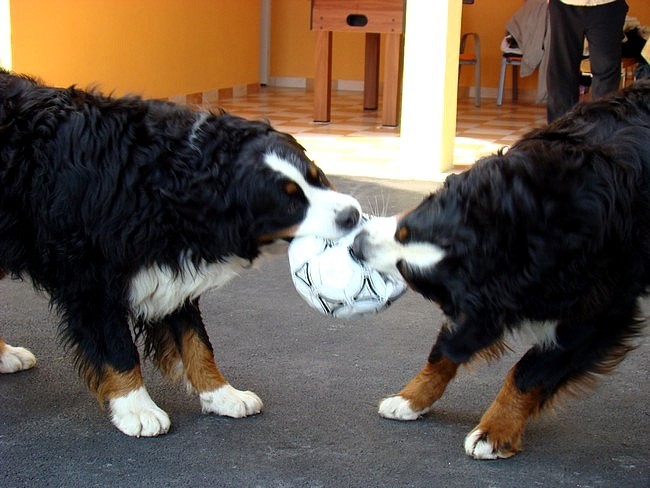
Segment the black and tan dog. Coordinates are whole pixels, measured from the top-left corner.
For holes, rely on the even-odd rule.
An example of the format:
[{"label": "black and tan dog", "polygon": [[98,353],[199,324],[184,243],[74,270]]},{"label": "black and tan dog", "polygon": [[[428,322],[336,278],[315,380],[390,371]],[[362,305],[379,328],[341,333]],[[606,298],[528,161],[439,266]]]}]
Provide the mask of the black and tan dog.
[{"label": "black and tan dog", "polygon": [[[47,291],[62,316],[62,335],[74,351],[81,374],[101,402],[108,402],[113,424],[131,436],[153,436],[167,432],[170,418],[152,401],[143,383],[138,352],[131,331],[145,339],[145,349],[165,374],[183,379],[199,395],[203,411],[237,418],[261,412],[262,402],[254,393],[232,388],[218,370],[198,306],[199,296],[208,289],[222,285],[251,263],[267,245],[280,238],[309,235],[337,238],[349,232],[360,220],[360,206],[354,198],[332,191],[327,180],[292,137],[274,130],[266,123],[248,121],[234,116],[193,111],[166,102],[142,100],[136,97],[112,98],[76,89],[55,89],[7,72],[0,72],[0,269],[16,277],[30,278],[36,286]],[[0,340],[0,373],[32,367],[35,358],[26,349],[10,347]]]},{"label": "black and tan dog", "polygon": [[465,173],[450,176],[442,187],[413,210],[394,217],[371,220],[355,240],[354,252],[379,270],[401,274],[413,289],[439,304],[447,318],[423,369],[397,394],[380,403],[379,414],[392,419],[412,420],[429,411],[462,365],[479,356],[499,356],[504,349],[506,332],[527,328],[535,335],[536,343],[510,371],[499,394],[465,441],[466,454],[479,459],[507,458],[519,451],[526,420],[551,403],[556,393],[591,382],[595,375],[611,371],[632,347],[630,340],[641,331],[637,301],[650,285],[650,84],[646,82],[615,98],[578,106],[574,111],[549,126],[529,133],[504,153],[486,157]]}]

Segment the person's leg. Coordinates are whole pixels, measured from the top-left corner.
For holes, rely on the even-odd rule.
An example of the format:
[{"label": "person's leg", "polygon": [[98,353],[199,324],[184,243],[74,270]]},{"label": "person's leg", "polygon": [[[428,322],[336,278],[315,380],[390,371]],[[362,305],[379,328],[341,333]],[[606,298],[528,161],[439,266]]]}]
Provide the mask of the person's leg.
[{"label": "person's leg", "polygon": [[550,47],[548,55],[547,84],[548,93],[547,108],[547,119],[549,123],[567,112],[578,102],[579,94],[580,71],[579,67],[582,55],[584,40],[583,11],[586,7],[567,6],[558,0],[550,0],[549,4],[550,26]]},{"label": "person's leg", "polygon": [[620,70],[623,28],[628,7],[625,0],[618,0],[612,3],[585,9],[587,14],[586,21],[586,36],[589,43],[590,61],[593,79],[592,86],[592,97],[596,99],[617,91],[620,84]]}]

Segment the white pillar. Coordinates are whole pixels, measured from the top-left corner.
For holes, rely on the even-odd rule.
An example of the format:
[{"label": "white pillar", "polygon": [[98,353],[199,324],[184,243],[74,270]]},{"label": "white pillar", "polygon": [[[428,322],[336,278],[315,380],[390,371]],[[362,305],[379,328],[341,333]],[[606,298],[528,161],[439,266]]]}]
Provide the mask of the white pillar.
[{"label": "white pillar", "polygon": [[12,65],[11,36],[11,30],[10,7],[9,0],[0,0],[0,67],[11,71]]},{"label": "white pillar", "polygon": [[460,44],[460,31],[462,0],[407,0],[404,46],[401,124],[401,165],[405,176],[426,180],[439,178],[441,173],[450,169],[453,164],[453,154],[456,120],[458,81],[458,60]]}]

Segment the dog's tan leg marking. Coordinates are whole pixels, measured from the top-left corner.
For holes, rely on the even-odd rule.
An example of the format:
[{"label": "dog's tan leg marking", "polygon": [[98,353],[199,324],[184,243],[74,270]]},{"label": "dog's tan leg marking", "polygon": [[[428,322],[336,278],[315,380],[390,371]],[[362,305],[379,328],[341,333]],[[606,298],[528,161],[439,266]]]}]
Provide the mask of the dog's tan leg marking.
[{"label": "dog's tan leg marking", "polygon": [[144,386],[140,365],[131,370],[126,372],[119,372],[109,366],[105,367],[102,376],[97,383],[98,387],[96,393],[98,400],[103,401],[126,395],[132,391]]},{"label": "dog's tan leg marking", "polygon": [[213,390],[227,384],[227,381],[218,369],[211,350],[193,330],[187,330],[182,337],[182,343],[179,349],[171,333],[165,328],[156,329],[155,344],[152,348],[154,362],[163,374],[173,380],[177,380],[184,376],[189,389],[200,393]]},{"label": "dog's tan leg marking", "polygon": [[454,377],[458,369],[458,365],[448,359],[444,358],[434,363],[427,362],[423,369],[400,391],[399,395],[408,400],[414,410],[422,410],[429,407],[442,396],[448,384]]},{"label": "dog's tan leg marking", "polygon": [[191,330],[187,330],[182,339],[181,356],[187,379],[195,390],[200,393],[218,388],[223,386],[228,383],[219,370],[214,359],[213,353],[199,337]]},{"label": "dog's tan leg marking", "polygon": [[387,418],[402,420],[413,420],[430,410],[434,402],[442,396],[448,384],[454,377],[459,365],[444,357],[433,363],[428,361],[420,372],[395,396],[387,398],[380,403],[379,414]]},{"label": "dog's tan leg marking", "polygon": [[163,375],[174,381],[180,380],[183,376],[184,372],[181,354],[173,337],[169,329],[163,327],[159,327],[147,333],[145,346],[147,351],[147,355],[153,358],[154,363]]},{"label": "dog's tan leg marking", "polygon": [[212,351],[207,346],[191,329],[185,333],[182,339],[182,349],[181,354],[186,377],[193,389],[198,391],[203,412],[239,418],[260,413],[263,407],[261,399],[254,392],[237,390],[228,383],[219,370],[214,359]]},{"label": "dog's tan leg marking", "polygon": [[522,435],[527,421],[530,417],[538,412],[543,401],[543,396],[540,389],[535,389],[528,392],[521,392],[517,387],[514,380],[514,368],[508,374],[503,386],[494,401],[482,417],[479,424],[468,434],[465,440],[465,449],[467,454],[477,459],[487,459],[508,458],[521,451]]},{"label": "dog's tan leg marking", "polygon": [[0,373],[14,373],[32,368],[36,363],[36,357],[28,350],[21,347],[15,347],[8,344],[0,337]]},{"label": "dog's tan leg marking", "polygon": [[105,368],[98,382],[97,395],[101,401],[108,400],[111,416],[111,421],[119,430],[128,435],[138,437],[151,437],[166,433],[171,425],[168,415],[156,405],[150,397],[145,387],[139,365],[133,369],[125,372],[119,372],[110,367]]}]

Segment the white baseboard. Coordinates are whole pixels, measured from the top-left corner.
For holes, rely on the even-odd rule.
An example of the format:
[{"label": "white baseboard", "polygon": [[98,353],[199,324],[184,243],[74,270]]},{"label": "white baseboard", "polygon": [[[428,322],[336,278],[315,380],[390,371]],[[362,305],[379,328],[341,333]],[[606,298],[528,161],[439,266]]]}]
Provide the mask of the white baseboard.
[{"label": "white baseboard", "polygon": [[[310,79],[298,77],[270,77],[268,85],[273,87],[294,88],[313,89],[313,79]],[[332,80],[332,90],[353,91],[363,91],[364,87],[364,82],[361,80]]]},{"label": "white baseboard", "polygon": [[274,87],[297,88],[307,88],[307,79],[298,77],[270,77],[268,85]]}]

